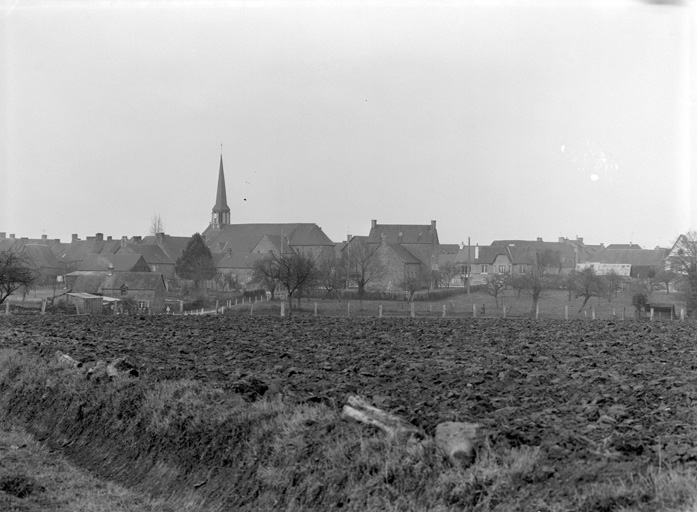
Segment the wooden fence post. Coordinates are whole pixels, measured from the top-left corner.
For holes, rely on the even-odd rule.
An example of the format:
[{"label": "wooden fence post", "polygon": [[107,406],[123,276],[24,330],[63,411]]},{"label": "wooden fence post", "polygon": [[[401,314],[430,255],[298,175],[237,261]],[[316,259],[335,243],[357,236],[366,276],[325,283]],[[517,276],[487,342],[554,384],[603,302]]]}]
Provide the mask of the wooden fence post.
[{"label": "wooden fence post", "polygon": [[442,318],[445,318],[446,316],[446,307],[444,304],[442,307]]},{"label": "wooden fence post", "polygon": [[285,303],[282,299],[281,302],[281,306],[280,315],[281,317],[285,317]]},{"label": "wooden fence post", "polygon": [[379,318],[382,318],[383,316],[383,306],[381,303],[379,306]]},{"label": "wooden fence post", "polygon": [[415,317],[415,311],[414,304],[413,300],[410,304],[410,317]]},{"label": "wooden fence post", "polygon": [[536,319],[540,318],[539,317],[539,305],[536,305],[535,318]]},{"label": "wooden fence post", "polygon": [[477,314],[476,304],[472,306],[473,312],[473,318],[476,318]]},{"label": "wooden fence post", "polygon": [[565,307],[565,320],[569,321],[569,309],[567,304]]},{"label": "wooden fence post", "polygon": [[680,313],[680,320],[683,321],[685,320],[685,309],[683,308],[681,308]]},{"label": "wooden fence post", "polygon": [[592,306],[591,311],[591,316],[594,321],[596,318],[596,313],[594,308]]},{"label": "wooden fence post", "polygon": [[314,315],[316,318],[318,313],[317,310],[317,302],[314,302]]},{"label": "wooden fence post", "polygon": [[654,319],[654,309],[652,306],[650,309],[650,321],[653,321]]}]

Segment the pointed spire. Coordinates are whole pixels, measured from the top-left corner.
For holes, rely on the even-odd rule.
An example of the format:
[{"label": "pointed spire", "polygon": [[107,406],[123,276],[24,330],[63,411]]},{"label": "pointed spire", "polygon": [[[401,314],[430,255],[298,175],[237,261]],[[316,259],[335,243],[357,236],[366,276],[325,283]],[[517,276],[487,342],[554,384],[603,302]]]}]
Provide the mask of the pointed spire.
[{"label": "pointed spire", "polygon": [[221,151],[219,171],[217,190],[216,197],[216,202],[213,208],[213,219],[212,223],[222,225],[230,223],[230,209],[227,204],[225,180],[223,167],[222,144],[221,145]]}]

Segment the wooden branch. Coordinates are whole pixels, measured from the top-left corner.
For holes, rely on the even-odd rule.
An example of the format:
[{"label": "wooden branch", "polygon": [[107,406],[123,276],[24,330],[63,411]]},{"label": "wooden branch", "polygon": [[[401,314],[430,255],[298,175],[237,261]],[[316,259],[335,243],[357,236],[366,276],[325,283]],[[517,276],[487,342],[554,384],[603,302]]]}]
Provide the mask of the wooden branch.
[{"label": "wooden branch", "polygon": [[363,399],[357,396],[349,396],[348,400],[348,404],[343,407],[342,414],[347,417],[363,423],[376,426],[393,438],[416,436],[421,437],[422,435],[421,431],[415,426],[396,416],[390,414],[369,404]]}]

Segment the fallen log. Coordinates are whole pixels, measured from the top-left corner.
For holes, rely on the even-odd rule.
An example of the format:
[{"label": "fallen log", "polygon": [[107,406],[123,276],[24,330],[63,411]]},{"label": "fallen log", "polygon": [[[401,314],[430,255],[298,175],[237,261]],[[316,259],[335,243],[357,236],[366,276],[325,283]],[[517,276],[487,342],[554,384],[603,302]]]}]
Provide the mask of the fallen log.
[{"label": "fallen log", "polygon": [[348,405],[343,406],[342,415],[365,424],[373,425],[379,428],[388,434],[392,438],[407,438],[414,437],[423,438],[423,433],[419,428],[398,417],[388,413],[367,403],[365,400],[357,396],[352,395],[348,397]]},{"label": "fallen log", "polygon": [[57,351],[56,356],[59,363],[65,366],[70,366],[74,368],[81,368],[84,364],[81,362],[76,360],[67,354]]}]

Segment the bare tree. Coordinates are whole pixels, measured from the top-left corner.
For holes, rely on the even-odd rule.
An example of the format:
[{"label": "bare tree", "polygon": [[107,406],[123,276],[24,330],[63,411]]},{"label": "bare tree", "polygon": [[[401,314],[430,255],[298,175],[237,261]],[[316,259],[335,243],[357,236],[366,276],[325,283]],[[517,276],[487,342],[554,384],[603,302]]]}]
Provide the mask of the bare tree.
[{"label": "bare tree", "polygon": [[406,274],[403,280],[400,284],[408,294],[408,300],[412,301],[414,296],[417,291],[428,287],[431,279],[430,271],[423,264],[419,266],[417,271]]},{"label": "bare tree", "polygon": [[253,281],[261,284],[266,287],[271,294],[271,300],[275,300],[275,291],[280,283],[280,277],[279,264],[277,258],[269,255],[256,261],[253,267]]},{"label": "bare tree", "polygon": [[496,307],[499,308],[498,297],[505,288],[511,280],[511,276],[509,272],[505,272],[501,273],[492,274],[488,275],[485,280],[486,284],[487,293],[495,298]]},{"label": "bare tree", "polygon": [[31,270],[29,261],[19,251],[12,249],[0,251],[0,304],[4,302],[9,296],[19,289],[23,289],[25,294],[31,287],[36,279],[36,274]]},{"label": "bare tree", "polygon": [[556,252],[548,249],[541,252],[533,252],[532,257],[533,262],[524,278],[525,287],[531,291],[532,301],[531,314],[535,314],[542,291],[550,286],[550,278],[549,274],[551,270],[559,268],[560,264],[560,255]]},{"label": "bare tree", "polygon": [[606,283],[608,295],[608,299],[611,300],[613,294],[616,299],[619,292],[622,288],[625,281],[625,278],[612,269],[607,273],[604,277]]},{"label": "bare tree", "polygon": [[275,259],[278,265],[278,280],[286,289],[288,294],[289,314],[292,307],[292,299],[294,295],[298,298],[298,308],[303,293],[312,289],[316,286],[319,276],[317,260],[311,254],[293,253],[289,253],[281,255],[272,254],[271,257]]},{"label": "bare tree", "polygon": [[345,268],[341,265],[341,261],[336,258],[333,253],[322,257],[319,261],[319,279],[320,283],[325,290],[323,300],[335,292],[340,302],[341,300],[341,295],[339,291],[345,286],[346,276]]},{"label": "bare tree", "polygon": [[437,276],[437,281],[440,286],[446,288],[450,288],[450,284],[453,278],[454,278],[460,274],[460,269],[453,261],[447,261],[442,264],[440,264]]},{"label": "bare tree", "polygon": [[388,270],[386,265],[381,260],[378,250],[380,246],[374,244],[370,245],[363,240],[356,240],[349,243],[344,256],[347,260],[346,266],[349,279],[357,285],[359,299],[363,298],[367,285],[373,282],[378,281],[386,275]]},{"label": "bare tree", "polygon": [[152,216],[149,231],[150,236],[154,236],[158,233],[164,233],[164,224],[161,215],[158,213]]},{"label": "bare tree", "polygon": [[670,283],[674,281],[679,275],[670,270],[665,270],[665,269],[657,272],[653,280],[660,282],[665,285],[667,295],[670,294]]},{"label": "bare tree", "polygon": [[683,290],[683,294],[688,311],[694,312],[697,308],[697,231],[692,230],[684,234],[679,236],[675,244],[675,251],[672,252],[669,258],[672,270],[681,275],[680,282],[680,286]]},{"label": "bare tree", "polygon": [[576,298],[583,297],[584,300],[578,312],[582,311],[588,302],[593,297],[601,297],[605,295],[606,291],[606,287],[605,280],[595,272],[594,268],[588,267],[575,274],[575,282]]}]

